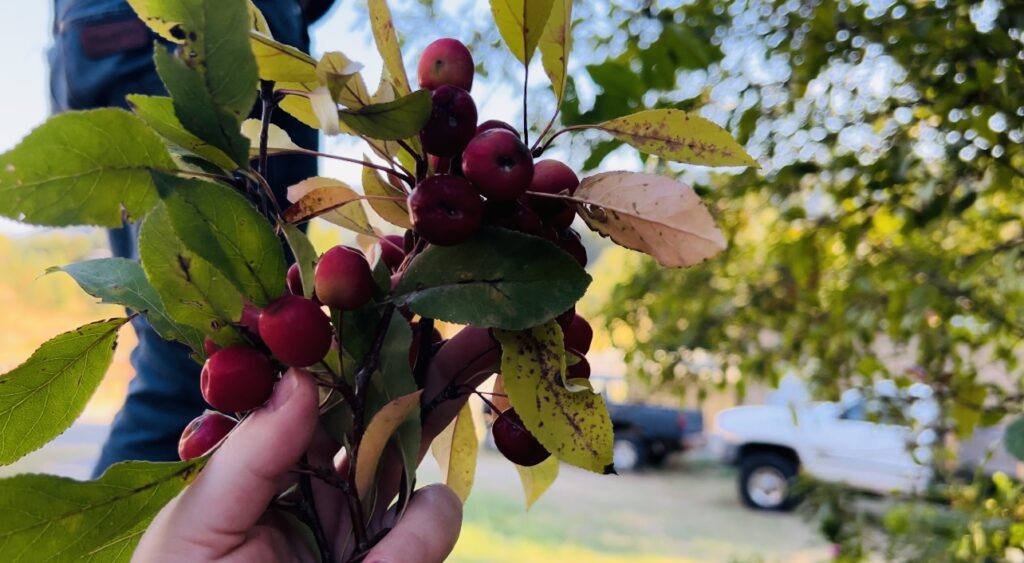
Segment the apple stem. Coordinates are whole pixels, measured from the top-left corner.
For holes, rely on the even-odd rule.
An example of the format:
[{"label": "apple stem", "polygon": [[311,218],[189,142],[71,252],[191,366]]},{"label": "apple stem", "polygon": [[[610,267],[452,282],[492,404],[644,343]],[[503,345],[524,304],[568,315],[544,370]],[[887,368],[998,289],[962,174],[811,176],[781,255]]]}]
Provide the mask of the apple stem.
[{"label": "apple stem", "polygon": [[[301,507],[309,523],[315,538],[321,561],[326,562],[332,562],[335,560],[330,548],[330,544],[326,537],[315,503],[315,496],[312,488],[311,477],[309,473],[303,472],[299,474],[299,484],[302,495]],[[308,455],[304,453],[300,465],[308,465]]]},{"label": "apple stem", "polygon": [[529,62],[528,60],[524,66],[523,98],[523,144],[529,146],[528,119],[528,86],[529,66]]},{"label": "apple stem", "polygon": [[[258,166],[257,171],[262,177],[267,178],[268,162],[267,157],[268,153],[269,135],[269,130],[273,113],[276,106],[274,91],[275,82],[267,80],[260,80],[260,96],[262,107]],[[261,210],[265,214],[269,214],[269,208],[266,199],[268,195],[261,190],[260,195]],[[271,199],[274,194],[270,194]]]}]

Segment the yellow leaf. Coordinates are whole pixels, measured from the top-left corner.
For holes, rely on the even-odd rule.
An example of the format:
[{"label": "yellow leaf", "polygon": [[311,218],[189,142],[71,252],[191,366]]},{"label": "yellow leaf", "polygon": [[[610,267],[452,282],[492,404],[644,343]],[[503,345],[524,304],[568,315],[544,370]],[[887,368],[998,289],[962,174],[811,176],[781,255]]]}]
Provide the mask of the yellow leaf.
[{"label": "yellow leaf", "polygon": [[552,83],[552,87],[556,96],[556,108],[560,107],[563,99],[566,84],[568,59],[572,44],[571,28],[572,22],[572,0],[554,0],[550,15],[539,42],[543,67]]},{"label": "yellow leaf", "polygon": [[509,49],[516,58],[526,66],[531,60],[552,10],[553,0],[491,0],[491,7],[493,16],[502,37]]},{"label": "yellow leaf", "polygon": [[353,79],[363,67],[360,63],[354,62],[339,51],[326,52],[316,66],[316,76],[321,85],[327,86],[334,100],[339,101],[349,81]]},{"label": "yellow leaf", "polygon": [[642,151],[668,160],[690,164],[710,166],[757,166],[756,162],[732,136],[729,132],[707,119],[675,109],[656,109],[643,111],[608,121],[593,127],[607,132]]},{"label": "yellow leaf", "polygon": [[294,47],[276,41],[271,38],[256,31],[249,31],[250,42],[257,64],[260,79],[280,82],[317,83],[316,69],[317,63],[313,58]]},{"label": "yellow leaf", "polygon": [[474,480],[479,443],[477,437],[471,408],[468,401],[462,408],[456,418],[443,432],[436,437],[431,445],[431,450],[441,470],[442,480],[465,502],[471,491]]},{"label": "yellow leaf", "polygon": [[696,264],[716,255],[726,248],[726,241],[710,213],[692,188],[669,178],[653,174],[624,172],[607,172],[583,179],[575,194],[580,215],[591,229],[610,238],[621,246],[649,254],[665,267],[684,267]]},{"label": "yellow leaf", "polygon": [[558,475],[559,467],[558,459],[551,455],[544,461],[534,466],[527,467],[515,465],[520,477],[524,491],[527,510],[531,507],[555,481]]},{"label": "yellow leaf", "polygon": [[248,0],[248,9],[251,22],[251,29],[269,38],[274,38],[268,24],[263,14],[255,5],[252,0]]},{"label": "yellow leaf", "polygon": [[[287,132],[275,124],[271,123],[268,130],[268,154],[272,155],[277,154],[295,152],[302,152],[306,150],[294,143],[290,138]],[[246,120],[242,123],[241,130],[242,134],[250,140],[250,147],[249,151],[250,157],[255,158],[259,155],[262,124],[261,120],[251,118]]]},{"label": "yellow leaf", "polygon": [[383,406],[374,416],[367,426],[357,451],[355,478],[357,491],[361,499],[365,498],[371,489],[375,476],[378,464],[385,447],[398,428],[412,411],[419,406],[422,389],[393,400]]},{"label": "yellow leaf", "polygon": [[362,173],[363,192],[369,196],[378,196],[403,198],[399,200],[368,199],[371,208],[383,219],[396,226],[407,229],[412,228],[408,210],[405,200],[406,194],[383,179],[376,170],[364,166]]},{"label": "yellow leaf", "polygon": [[342,133],[337,104],[326,86],[320,86],[310,93],[308,99],[316,118],[318,124],[318,128],[326,135],[331,136]]},{"label": "yellow leaf", "polygon": [[502,347],[501,375],[508,398],[526,427],[548,451],[563,461],[598,473],[612,473],[612,454],[613,438],[612,425],[602,395],[586,392],[572,392],[564,386],[565,358],[561,328],[554,320],[543,325],[522,331],[493,330],[494,335]]},{"label": "yellow leaf", "polygon": [[368,0],[371,27],[377,48],[382,58],[384,65],[384,69],[395,89],[396,93],[399,97],[409,94],[411,91],[404,64],[397,35],[391,13],[386,0]]},{"label": "yellow leaf", "polygon": [[350,187],[338,180],[322,177],[311,177],[288,188],[288,199],[294,204],[284,211],[284,219],[290,223],[297,223],[318,217],[357,233],[376,234],[361,204],[361,196]]}]

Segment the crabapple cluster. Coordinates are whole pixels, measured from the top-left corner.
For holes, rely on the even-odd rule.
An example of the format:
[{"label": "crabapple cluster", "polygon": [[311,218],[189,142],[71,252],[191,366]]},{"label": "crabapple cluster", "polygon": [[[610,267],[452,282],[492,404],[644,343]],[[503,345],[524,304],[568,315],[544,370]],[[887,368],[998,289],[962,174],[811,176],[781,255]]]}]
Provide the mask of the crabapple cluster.
[{"label": "crabapple cluster", "polygon": [[419,181],[409,197],[410,216],[416,233],[431,244],[447,246],[467,241],[483,225],[505,228],[548,239],[585,265],[586,255],[578,236],[570,227],[576,214],[573,207],[561,200],[541,195],[573,195],[580,182],[570,167],[556,160],[534,161],[533,153],[515,127],[498,119],[478,123],[477,107],[470,93],[475,73],[472,55],[462,42],[446,37],[431,43],[424,51],[418,65],[419,86],[432,91],[432,112],[419,137],[430,158],[430,173]]},{"label": "crabapple cluster", "polygon": [[[319,257],[313,278],[313,295],[309,298],[304,297],[302,277],[297,264],[288,269],[286,281],[288,292],[261,309],[250,303],[245,304],[235,328],[243,342],[221,347],[208,337],[203,343],[207,359],[201,371],[200,384],[203,397],[212,408],[223,412],[207,412],[191,422],[180,437],[179,454],[184,460],[200,456],[219,443],[238,421],[225,413],[242,414],[259,407],[269,399],[280,373],[289,367],[306,368],[322,362],[334,342],[334,330],[323,305],[343,311],[355,310],[368,303],[374,295],[375,285],[370,266],[362,251],[347,246],[335,246]],[[387,237],[380,242],[380,259],[391,268],[405,259],[402,237]]]},{"label": "crabapple cluster", "polygon": [[[470,239],[483,225],[512,230],[547,239],[585,266],[588,256],[578,233],[571,227],[576,215],[574,207],[553,195],[573,195],[580,183],[574,171],[564,163],[556,160],[534,160],[534,155],[515,126],[499,120],[478,121],[478,110],[470,94],[474,72],[473,56],[462,43],[446,37],[431,43],[424,51],[418,65],[419,86],[432,91],[432,112],[419,137],[430,158],[430,172],[418,181],[409,198],[408,204],[415,233],[431,244],[445,246],[456,245]],[[496,446],[511,461],[524,466],[536,465],[548,457],[549,453],[526,429],[516,411],[510,408],[497,415],[493,428]],[[594,336],[589,324],[572,309],[558,318],[564,333],[568,364],[567,379],[589,379],[590,367],[585,357]],[[415,362],[415,345],[409,361]]]}]

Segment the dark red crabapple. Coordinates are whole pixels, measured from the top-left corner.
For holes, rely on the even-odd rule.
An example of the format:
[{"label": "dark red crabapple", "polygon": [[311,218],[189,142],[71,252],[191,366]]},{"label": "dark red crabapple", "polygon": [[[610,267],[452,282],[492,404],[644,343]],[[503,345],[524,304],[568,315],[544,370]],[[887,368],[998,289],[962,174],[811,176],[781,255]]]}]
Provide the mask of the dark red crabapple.
[{"label": "dark red crabapple", "polygon": [[330,249],[323,254],[317,264],[314,277],[314,286],[316,295],[320,302],[330,307],[344,311],[354,310],[366,304],[372,298],[375,287],[373,276],[366,258],[354,248],[339,245]]},{"label": "dark red crabapple", "polygon": [[564,335],[565,331],[567,331],[570,326],[576,315],[575,306],[574,306],[559,315],[556,319],[562,330]]},{"label": "dark red crabapple", "polygon": [[534,172],[533,160],[529,149],[516,135],[499,128],[485,131],[471,140],[463,153],[462,160],[462,169],[464,176],[474,184],[479,192],[487,198],[505,201],[513,201],[523,194],[530,185]]},{"label": "dark red crabapple", "polygon": [[201,457],[219,443],[237,424],[236,420],[223,414],[214,412],[207,412],[194,419],[186,426],[179,440],[178,451],[180,459],[185,461]]},{"label": "dark red crabapple", "polygon": [[589,380],[591,375],[591,367],[588,361],[585,357],[580,357],[577,363],[567,367],[567,373],[566,375],[567,379],[585,379]]},{"label": "dark red crabapple", "polygon": [[411,220],[417,233],[429,243],[444,246],[459,244],[469,239],[480,228],[482,217],[482,203],[476,190],[467,179],[450,175],[435,175],[427,178],[414,189],[408,200]]},{"label": "dark red crabapple", "polygon": [[555,244],[575,258],[579,262],[581,266],[587,266],[588,260],[586,250],[582,243],[580,236],[575,230],[569,228],[557,232],[554,240]]},{"label": "dark red crabapple", "polygon": [[229,412],[243,412],[256,408],[265,402],[271,395],[275,379],[275,370],[266,356],[256,349],[240,346],[230,346],[221,349],[209,357],[202,368],[200,381],[202,394],[207,403],[219,410]]},{"label": "dark red crabapple", "polygon": [[579,352],[585,354],[589,351],[593,340],[593,330],[588,321],[576,313],[564,332],[564,340],[565,348],[574,350]]},{"label": "dark red crabapple", "polygon": [[531,209],[518,201],[509,202],[494,200],[484,201],[483,222],[488,225],[517,231],[536,236],[542,236],[544,232],[544,226],[539,216]]},{"label": "dark red crabapple", "polygon": [[[549,194],[566,193],[570,195],[574,194],[580,183],[578,178],[573,170],[562,162],[555,160],[543,160],[535,162],[533,178],[528,191]],[[527,204],[534,208],[543,218],[547,219],[561,213],[568,207],[564,201],[527,194],[526,199]],[[568,224],[555,227],[564,229]]]},{"label": "dark red crabapple", "polygon": [[299,265],[294,263],[288,268],[286,279],[287,283],[287,287],[290,293],[296,295],[303,295],[303,289]]},{"label": "dark red crabapple", "polygon": [[259,323],[260,335],[274,356],[284,364],[295,367],[306,367],[314,364],[323,359],[330,348],[333,332],[329,319],[320,307],[310,300],[299,296],[285,295],[267,306],[260,315]]},{"label": "dark red crabapple", "polygon": [[560,208],[558,212],[543,218],[544,222],[557,230],[566,229],[570,227],[576,218],[576,212],[574,208],[563,202],[557,202]]},{"label": "dark red crabapple", "polygon": [[447,174],[451,172],[452,166],[452,157],[440,157],[431,155],[429,157],[432,170],[436,174]]},{"label": "dark red crabapple", "polygon": [[450,85],[442,85],[432,92],[432,112],[420,134],[424,148],[429,154],[441,157],[452,157],[460,154],[474,136],[477,124],[477,111],[474,101],[466,90]]},{"label": "dark red crabapple", "polygon": [[485,131],[493,129],[503,129],[509,131],[518,137],[519,133],[515,128],[515,127],[508,123],[500,120],[487,120],[477,126],[476,135],[479,135]]},{"label": "dark red crabapple", "polygon": [[[416,321],[409,324],[412,331],[412,338],[409,353],[409,362],[410,368],[414,368],[418,357],[422,338],[421,335],[422,333],[419,327],[419,322]],[[430,337],[430,344],[434,344],[442,340],[442,336],[440,332],[437,328],[433,328]]]},{"label": "dark red crabapple", "polygon": [[474,75],[474,65],[472,55],[466,46],[458,40],[450,38],[442,38],[431,43],[424,50],[419,61],[417,73],[419,84],[422,88],[433,90],[443,85],[452,85],[467,91],[471,91]]},{"label": "dark red crabapple", "polygon": [[499,415],[492,427],[493,436],[496,447],[507,459],[521,466],[534,466],[545,460],[550,454],[525,427],[521,419],[514,409],[510,408]]},{"label": "dark red crabapple", "polygon": [[388,235],[379,240],[380,258],[388,268],[392,271],[396,270],[404,260],[406,253],[404,249],[404,238],[400,235]]}]

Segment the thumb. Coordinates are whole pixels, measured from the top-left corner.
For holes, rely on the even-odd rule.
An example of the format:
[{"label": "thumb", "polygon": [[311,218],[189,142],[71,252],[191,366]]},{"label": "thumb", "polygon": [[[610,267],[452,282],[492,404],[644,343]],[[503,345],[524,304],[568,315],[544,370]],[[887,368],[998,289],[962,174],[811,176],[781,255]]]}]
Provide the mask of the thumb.
[{"label": "thumb", "polygon": [[288,471],[293,468],[310,444],[317,422],[317,387],[307,373],[291,368],[278,383],[267,405],[244,420],[231,434],[213,456],[194,483],[179,497],[174,513],[175,525],[184,527],[185,538],[195,538],[198,533],[208,545],[215,545],[218,535],[229,541],[233,535],[244,537],[263,514]]}]

